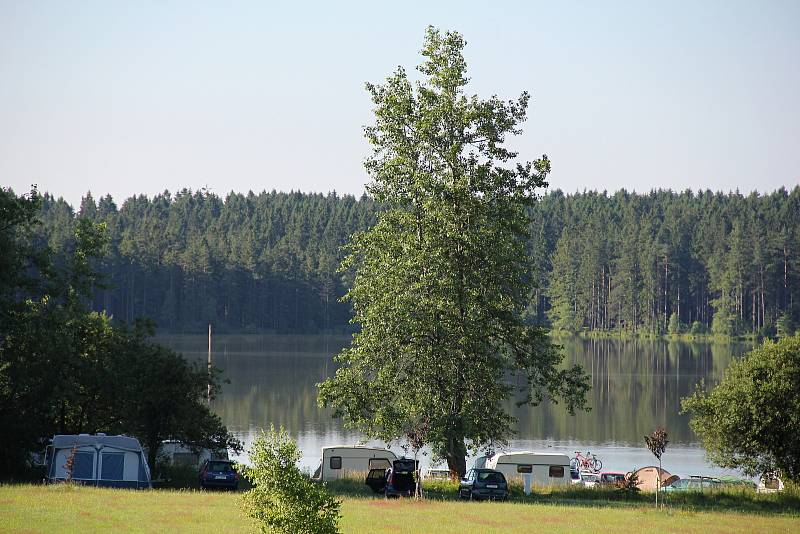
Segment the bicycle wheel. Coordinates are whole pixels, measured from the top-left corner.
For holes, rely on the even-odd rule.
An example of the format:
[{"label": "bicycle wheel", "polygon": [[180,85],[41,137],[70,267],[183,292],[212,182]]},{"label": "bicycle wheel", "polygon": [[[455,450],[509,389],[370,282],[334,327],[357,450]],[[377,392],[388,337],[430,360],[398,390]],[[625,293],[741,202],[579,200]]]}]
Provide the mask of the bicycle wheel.
[{"label": "bicycle wheel", "polygon": [[602,470],[602,465],[603,467],[602,461],[594,457],[593,462],[593,468],[595,472],[598,472]]}]

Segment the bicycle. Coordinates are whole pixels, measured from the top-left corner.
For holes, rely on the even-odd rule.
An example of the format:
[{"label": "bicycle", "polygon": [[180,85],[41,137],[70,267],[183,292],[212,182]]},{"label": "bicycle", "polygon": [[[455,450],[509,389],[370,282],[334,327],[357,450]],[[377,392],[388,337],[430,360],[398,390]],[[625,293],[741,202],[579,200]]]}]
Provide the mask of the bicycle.
[{"label": "bicycle", "polygon": [[602,470],[602,461],[590,452],[588,452],[585,456],[579,451],[575,451],[575,456],[571,461],[571,466],[574,466],[574,470],[583,471],[592,471],[596,473]]}]

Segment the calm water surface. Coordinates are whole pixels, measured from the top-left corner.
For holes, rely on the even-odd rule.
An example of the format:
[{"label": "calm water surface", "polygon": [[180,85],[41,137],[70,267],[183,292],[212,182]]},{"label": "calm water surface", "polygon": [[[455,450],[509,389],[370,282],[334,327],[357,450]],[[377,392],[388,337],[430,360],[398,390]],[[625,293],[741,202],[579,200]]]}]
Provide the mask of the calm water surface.
[{"label": "calm water surface", "polygon": [[[551,450],[570,454],[578,450],[595,452],[603,461],[605,469],[624,470],[653,464],[654,458],[644,447],[642,438],[660,424],[667,429],[671,441],[663,458],[665,469],[681,475],[731,473],[708,464],[694,434],[688,427],[688,417],[680,414],[680,398],[691,393],[701,379],[708,385],[717,384],[730,362],[752,347],[745,344],[724,344],[629,340],[563,340],[566,361],[580,363],[590,375],[593,387],[589,395],[590,412],[570,416],[560,404],[518,408],[511,402],[508,407],[518,420],[517,432],[508,449]],[[318,408],[316,402],[316,384],[334,373],[331,357],[350,342],[349,336],[220,335],[213,338],[212,359],[230,381],[212,406],[232,432],[248,445],[261,428],[283,425],[298,442],[304,453],[302,465],[310,469],[316,466],[323,445],[356,444],[362,436],[343,428],[341,422],[332,418],[328,410]],[[157,340],[182,353],[189,359],[205,362],[207,355],[207,337],[186,335],[161,337]]]}]

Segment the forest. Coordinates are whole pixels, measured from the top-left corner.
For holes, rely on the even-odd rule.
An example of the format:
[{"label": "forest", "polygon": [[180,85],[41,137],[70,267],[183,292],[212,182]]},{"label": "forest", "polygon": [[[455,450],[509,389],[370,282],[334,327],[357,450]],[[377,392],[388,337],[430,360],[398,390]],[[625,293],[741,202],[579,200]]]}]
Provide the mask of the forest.
[{"label": "forest", "polygon": [[[653,191],[648,194],[592,192],[566,194],[557,189],[544,194],[532,209],[529,243],[531,270],[538,287],[531,296],[527,320],[565,332],[652,334],[773,335],[792,331],[800,318],[800,186],[767,194]],[[97,268],[105,280],[94,289],[92,308],[107,311],[115,320],[130,323],[139,316],[153,317],[162,332],[202,332],[209,323],[223,332],[342,332],[349,329],[350,305],[338,301],[352,281],[352,273],[337,271],[349,235],[374,225],[381,207],[367,196],[266,192],[219,196],[207,190],[130,197],[118,206],[111,197],[86,195],[77,210],[61,199],[45,193],[41,208],[39,234],[59,259],[73,251],[75,229],[79,218],[105,224],[109,239],[108,251]]]}]

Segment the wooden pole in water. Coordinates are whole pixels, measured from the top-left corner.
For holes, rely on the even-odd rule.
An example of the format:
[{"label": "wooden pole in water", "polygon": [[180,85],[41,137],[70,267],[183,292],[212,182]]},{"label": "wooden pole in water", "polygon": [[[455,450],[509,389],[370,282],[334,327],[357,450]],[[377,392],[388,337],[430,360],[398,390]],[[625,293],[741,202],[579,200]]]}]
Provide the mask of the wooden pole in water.
[{"label": "wooden pole in water", "polygon": [[209,324],[208,329],[208,358],[207,363],[208,377],[207,394],[207,400],[210,406],[211,389],[211,385],[210,381],[212,362],[212,337],[211,324]]}]

